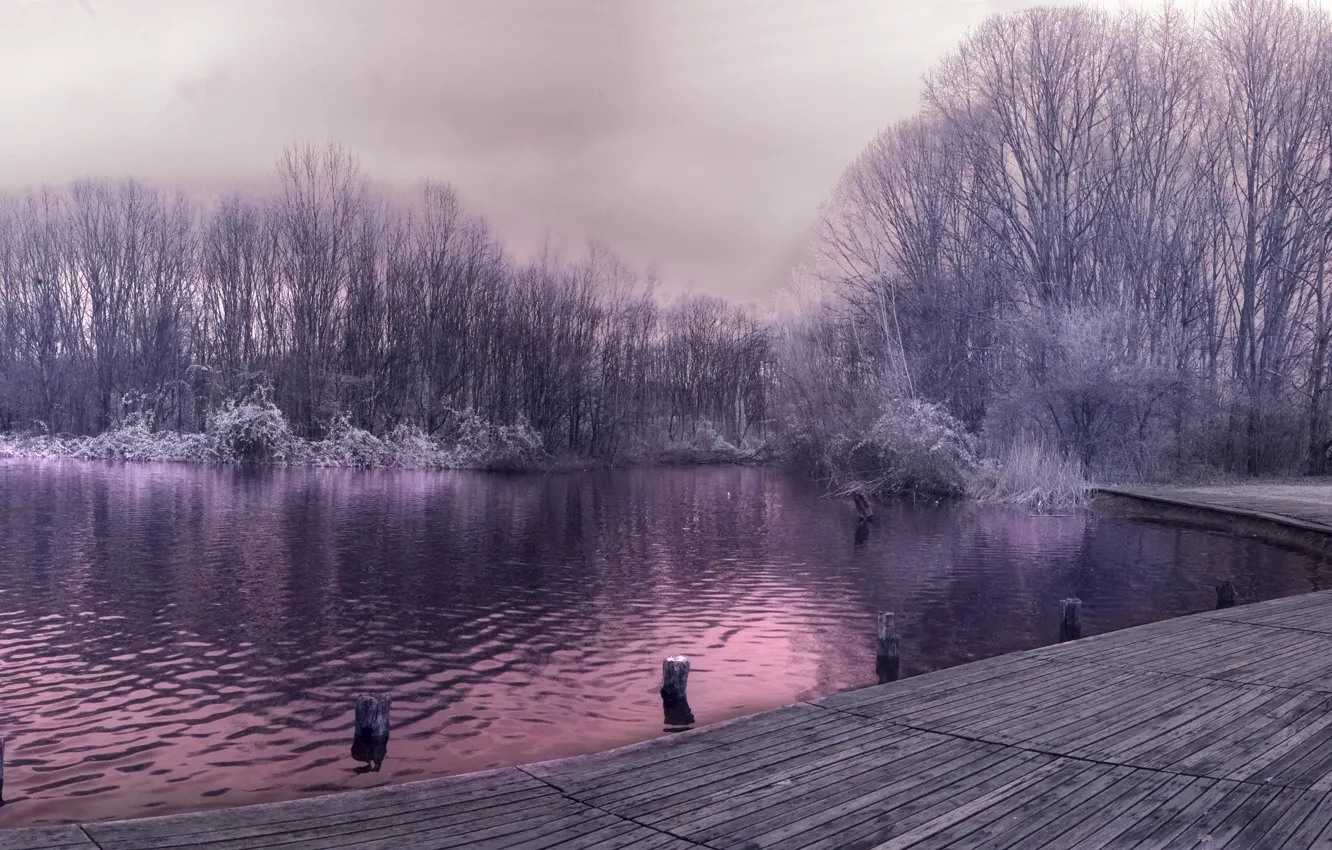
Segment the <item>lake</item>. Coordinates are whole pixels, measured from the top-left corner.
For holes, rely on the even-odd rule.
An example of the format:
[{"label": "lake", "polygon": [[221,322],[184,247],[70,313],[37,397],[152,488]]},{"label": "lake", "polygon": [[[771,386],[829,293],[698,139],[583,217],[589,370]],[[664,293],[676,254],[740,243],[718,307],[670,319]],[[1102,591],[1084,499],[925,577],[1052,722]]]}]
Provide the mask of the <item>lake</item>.
[{"label": "lake", "polygon": [[[0,734],[9,740],[0,827],[141,816],[286,799],[594,752],[664,734],[659,687],[662,658],[675,653],[690,656],[689,704],[701,725],[873,683],[875,612],[895,610],[902,635],[903,676],[1057,641],[1060,598],[1080,596],[1086,635],[1212,608],[1218,579],[1232,578],[1246,602],[1332,587],[1332,569],[1317,559],[1239,537],[1111,516],[1033,517],[1022,511],[972,505],[883,505],[867,540],[857,545],[852,504],[823,498],[818,484],[778,470],[724,467],[647,469],[541,476],[0,461]],[[383,690],[393,694],[392,735],[381,772],[362,773],[349,755],[355,694]]]}]

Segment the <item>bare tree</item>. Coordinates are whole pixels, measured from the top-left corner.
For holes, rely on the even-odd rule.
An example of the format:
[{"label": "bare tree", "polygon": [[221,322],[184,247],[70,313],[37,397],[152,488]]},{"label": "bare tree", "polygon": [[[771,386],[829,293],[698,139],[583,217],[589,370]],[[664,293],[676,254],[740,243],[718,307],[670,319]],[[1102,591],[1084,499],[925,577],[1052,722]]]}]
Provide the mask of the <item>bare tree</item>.
[{"label": "bare tree", "polygon": [[344,321],[354,243],[360,219],[366,215],[366,189],[357,161],[338,145],[320,149],[309,146],[287,149],[278,165],[280,192],[272,213],[277,239],[278,267],[291,346],[289,363],[279,374],[279,395],[301,432],[313,437],[333,411],[333,380],[326,367],[337,360],[339,337]]},{"label": "bare tree", "polygon": [[[1200,20],[1170,3],[1153,13],[1124,12],[1115,17],[1084,9],[1034,9],[989,19],[927,77],[923,113],[883,133],[848,170],[825,211],[815,246],[821,260],[818,276],[837,297],[826,305],[826,340],[837,325],[877,375],[909,374],[912,380],[879,384],[890,396],[925,395],[993,435],[1033,429],[1113,474],[1205,463],[1255,472],[1326,464],[1328,321],[1325,293],[1329,243],[1328,14],[1289,0],[1231,0]],[[845,357],[843,368],[863,373],[862,363]]]}]

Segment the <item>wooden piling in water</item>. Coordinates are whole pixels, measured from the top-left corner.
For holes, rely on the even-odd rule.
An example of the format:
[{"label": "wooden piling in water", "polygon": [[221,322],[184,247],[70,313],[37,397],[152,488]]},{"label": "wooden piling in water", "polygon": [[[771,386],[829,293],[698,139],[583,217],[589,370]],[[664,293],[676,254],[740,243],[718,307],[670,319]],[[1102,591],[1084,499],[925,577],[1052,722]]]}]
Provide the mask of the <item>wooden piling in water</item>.
[{"label": "wooden piling in water", "polygon": [[853,500],[857,510],[858,522],[862,524],[873,520],[873,509],[867,497],[861,492],[858,491],[853,494]]},{"label": "wooden piling in water", "polygon": [[860,520],[857,524],[854,534],[854,543],[856,547],[863,546],[868,539],[869,533],[869,523]]},{"label": "wooden piling in water", "polygon": [[660,694],[662,698],[665,723],[669,726],[690,726],[696,721],[687,702],[687,682],[690,669],[690,661],[684,656],[673,656],[665,659],[663,663],[663,674]]},{"label": "wooden piling in water", "polygon": [[1216,606],[1217,610],[1233,607],[1235,606],[1237,597],[1236,590],[1233,584],[1229,579],[1216,586],[1217,599]]},{"label": "wooden piling in water", "polygon": [[895,623],[895,615],[891,612],[882,612],[878,615],[876,647],[876,671],[879,685],[898,680],[900,671],[900,642]]},{"label": "wooden piling in water", "polygon": [[0,736],[0,805],[3,805],[4,764],[5,758],[5,739]]},{"label": "wooden piling in water", "polygon": [[1082,601],[1077,598],[1062,599],[1062,615],[1060,625],[1060,642],[1078,639],[1082,636],[1081,611]]},{"label": "wooden piling in water", "polygon": [[358,696],[355,709],[354,734],[351,753],[354,759],[372,765],[373,770],[378,771],[385,757],[390,728],[391,695],[386,693],[364,694]]}]

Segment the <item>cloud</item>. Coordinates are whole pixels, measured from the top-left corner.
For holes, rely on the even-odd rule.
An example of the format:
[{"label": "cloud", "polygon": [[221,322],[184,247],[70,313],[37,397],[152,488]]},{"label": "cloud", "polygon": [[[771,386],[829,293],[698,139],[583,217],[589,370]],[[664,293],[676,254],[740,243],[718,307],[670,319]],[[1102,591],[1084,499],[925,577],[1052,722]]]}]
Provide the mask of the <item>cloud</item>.
[{"label": "cloud", "polygon": [[799,257],[818,205],[848,162],[883,125],[914,111],[920,74],[986,14],[1014,3],[904,0],[727,0],[674,0],[668,3],[558,0],[87,0],[92,14],[76,0],[0,5],[0,106],[7,140],[0,185],[14,186],[91,174],[126,175],[207,187],[262,180],[286,143],[336,139],[359,154],[372,177],[403,186],[422,178],[446,179],[520,251],[534,250],[548,233],[576,245],[589,237],[603,240],[640,267],[656,260],[668,282],[740,297],[764,297],[786,281],[790,259]]}]

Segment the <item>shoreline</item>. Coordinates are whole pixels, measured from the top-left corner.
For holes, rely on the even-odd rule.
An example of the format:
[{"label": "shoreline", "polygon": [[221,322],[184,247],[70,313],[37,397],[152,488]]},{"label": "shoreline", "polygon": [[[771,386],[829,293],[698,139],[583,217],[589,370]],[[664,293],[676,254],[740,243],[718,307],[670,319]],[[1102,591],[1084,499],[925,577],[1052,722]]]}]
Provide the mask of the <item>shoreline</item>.
[{"label": "shoreline", "polygon": [[302,459],[290,461],[245,462],[202,457],[138,456],[131,454],[31,451],[17,450],[0,435],[0,460],[98,462],[118,464],[170,464],[203,468],[288,469],[339,469],[352,471],[387,470],[427,472],[436,471],[485,472],[503,474],[564,474],[619,469],[674,467],[737,466],[749,467],[780,466],[776,461],[751,454],[741,455],[724,452],[666,450],[652,456],[627,459],[553,457],[521,465],[496,465],[456,463],[418,463],[404,462],[376,463],[334,462]]}]

